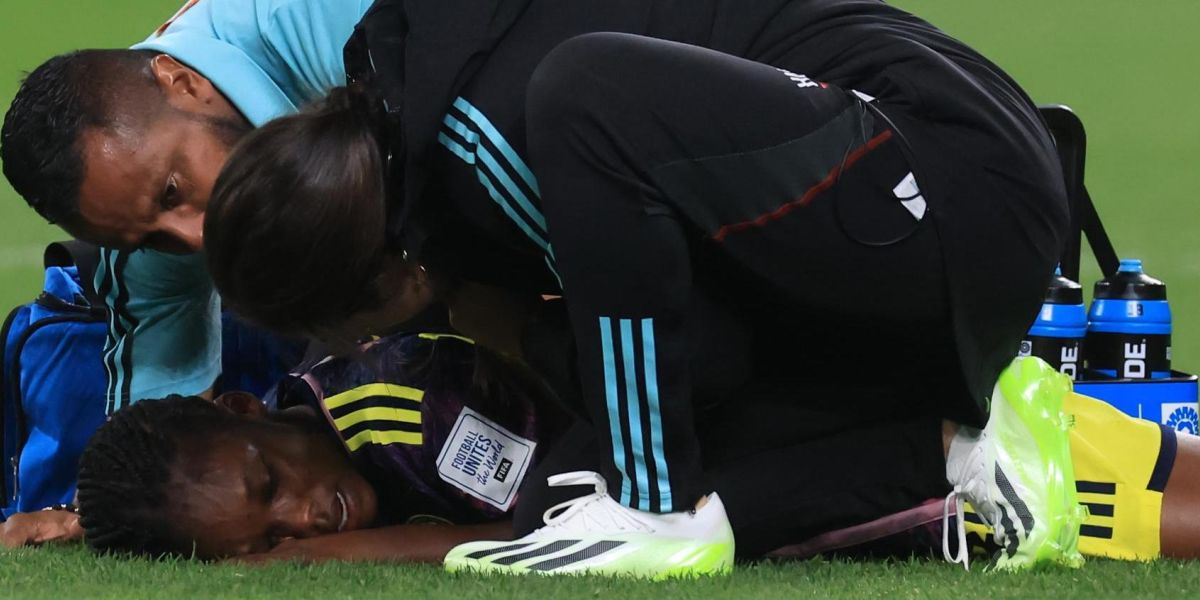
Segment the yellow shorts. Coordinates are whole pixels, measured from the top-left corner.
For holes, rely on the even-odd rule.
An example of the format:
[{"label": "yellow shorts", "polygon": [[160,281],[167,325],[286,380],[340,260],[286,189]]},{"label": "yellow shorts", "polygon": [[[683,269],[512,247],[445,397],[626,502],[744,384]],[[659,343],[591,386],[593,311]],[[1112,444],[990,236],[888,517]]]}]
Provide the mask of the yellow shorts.
[{"label": "yellow shorts", "polygon": [[[1074,419],[1070,440],[1079,500],[1090,512],[1080,529],[1079,549],[1084,555],[1127,560],[1151,560],[1159,557],[1162,495],[1174,464],[1177,444],[1175,431],[1152,422],[1128,416],[1102,401],[1071,392],[1063,406]],[[983,551],[993,546],[991,532],[969,508],[965,518],[969,541]]]}]

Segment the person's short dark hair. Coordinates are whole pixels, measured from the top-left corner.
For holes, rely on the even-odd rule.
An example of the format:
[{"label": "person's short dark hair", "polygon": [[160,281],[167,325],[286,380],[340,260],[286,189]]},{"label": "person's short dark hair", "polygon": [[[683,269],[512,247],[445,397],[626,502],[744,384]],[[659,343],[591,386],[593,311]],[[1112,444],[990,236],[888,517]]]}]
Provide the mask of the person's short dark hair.
[{"label": "person's short dark hair", "polygon": [[80,50],[51,58],[28,75],[22,83],[5,117],[0,134],[0,157],[5,175],[13,187],[35,211],[52,223],[71,223],[78,217],[80,188],[85,175],[79,138],[87,128],[110,127],[124,117],[145,117],[148,105],[163,98],[155,86],[150,66],[154,51],[120,50]]},{"label": "person's short dark hair", "polygon": [[188,556],[192,551],[192,542],[173,528],[168,495],[168,489],[180,442],[186,437],[202,436],[228,424],[229,416],[214,404],[201,398],[173,395],[161,400],[144,400],[114,413],[110,420],[98,429],[80,458],[77,502],[86,543],[97,552],[155,557]]},{"label": "person's short dark hair", "polygon": [[384,190],[380,149],[367,118],[354,108],[355,102],[346,88],[337,88],[320,104],[301,113],[272,121],[246,137],[232,152],[216,182],[206,212],[204,239],[210,273],[224,303],[242,316],[276,332],[305,334],[336,324],[354,313],[379,306],[383,299],[378,280],[387,255]]}]

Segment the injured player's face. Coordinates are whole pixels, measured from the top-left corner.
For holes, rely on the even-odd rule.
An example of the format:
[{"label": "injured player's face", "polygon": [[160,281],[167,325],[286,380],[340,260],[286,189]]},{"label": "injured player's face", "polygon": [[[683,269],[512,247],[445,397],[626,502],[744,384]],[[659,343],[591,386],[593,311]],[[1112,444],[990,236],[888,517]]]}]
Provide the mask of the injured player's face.
[{"label": "injured player's face", "polygon": [[[340,444],[331,438],[317,416],[309,412],[288,411],[264,416],[257,408],[248,414],[231,414],[227,428],[209,435],[190,437],[179,444],[168,487],[170,491],[169,509],[182,537],[193,541],[198,558],[219,558],[267,551],[284,539],[305,538],[370,527],[377,517],[377,499],[374,489],[355,469]],[[251,396],[231,402],[226,396],[222,404],[261,404]]]}]

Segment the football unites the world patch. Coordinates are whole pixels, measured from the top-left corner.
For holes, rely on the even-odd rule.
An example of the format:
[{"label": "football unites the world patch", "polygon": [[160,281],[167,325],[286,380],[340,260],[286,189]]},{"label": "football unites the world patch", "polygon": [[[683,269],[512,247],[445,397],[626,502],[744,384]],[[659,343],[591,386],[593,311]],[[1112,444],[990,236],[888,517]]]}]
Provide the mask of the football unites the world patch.
[{"label": "football unites the world patch", "polygon": [[532,461],[536,442],[518,436],[471,409],[464,407],[437,459],[438,474],[442,479],[466,493],[506,512],[515,501],[520,484]]}]

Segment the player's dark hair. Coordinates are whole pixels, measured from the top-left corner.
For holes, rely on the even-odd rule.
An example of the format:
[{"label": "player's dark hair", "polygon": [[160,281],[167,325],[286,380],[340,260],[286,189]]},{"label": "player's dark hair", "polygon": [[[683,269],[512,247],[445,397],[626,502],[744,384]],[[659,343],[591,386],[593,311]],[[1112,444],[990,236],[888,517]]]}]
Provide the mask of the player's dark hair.
[{"label": "player's dark hair", "polygon": [[215,184],[206,213],[204,236],[210,272],[224,302],[245,318],[282,333],[309,333],[338,323],[356,312],[378,307],[384,299],[381,278],[388,253],[385,229],[385,205],[382,164],[378,143],[367,120],[346,88],[335,88],[325,101],[300,113],[272,121],[245,138],[231,154]]},{"label": "player's dark hair", "polygon": [[162,100],[155,86],[150,64],[157,52],[132,50],[80,50],[51,58],[28,75],[22,83],[5,117],[0,134],[0,157],[5,175],[13,187],[35,211],[50,222],[64,224],[78,220],[78,197],[84,174],[80,143],[81,134],[91,127],[110,127],[124,117],[145,117],[148,103]]},{"label": "player's dark hair", "polygon": [[181,437],[202,435],[228,422],[228,417],[213,403],[200,398],[173,395],[161,400],[145,400],[117,411],[94,435],[80,458],[77,501],[87,544],[98,552],[157,557],[189,555],[192,551],[191,541],[173,527],[167,490]]}]

